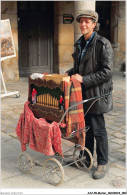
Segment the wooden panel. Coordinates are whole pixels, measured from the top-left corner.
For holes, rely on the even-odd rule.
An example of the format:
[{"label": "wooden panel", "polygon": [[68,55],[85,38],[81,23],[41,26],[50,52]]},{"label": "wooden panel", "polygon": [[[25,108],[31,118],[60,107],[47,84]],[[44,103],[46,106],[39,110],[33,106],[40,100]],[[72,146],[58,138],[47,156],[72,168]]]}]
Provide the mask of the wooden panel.
[{"label": "wooden panel", "polygon": [[[38,118],[45,118],[46,120],[60,122],[61,119],[64,113],[63,111],[54,109],[53,108],[45,107],[37,105],[29,104],[29,108],[31,109],[34,114],[35,117]],[[64,123],[65,121],[65,117],[62,122]]]},{"label": "wooden panel", "polygon": [[19,68],[20,76],[28,76],[35,72],[41,72],[39,73],[45,72],[52,73],[53,65],[53,30],[53,2],[34,1],[34,2],[28,1],[30,2],[18,2],[18,13],[19,41]]},{"label": "wooden panel", "polygon": [[61,83],[63,81],[69,82],[70,80],[70,76],[66,76],[58,74],[50,74],[46,75],[42,78],[45,79],[47,80],[45,81],[52,80],[57,83]]},{"label": "wooden panel", "polygon": [[27,52],[29,52],[28,48],[29,50],[28,35],[27,37],[28,31],[28,24],[26,19],[27,15],[25,13],[22,17],[22,19],[20,19],[20,25],[21,27],[19,33],[19,60],[21,67],[27,67],[29,63],[28,58],[29,53]]}]

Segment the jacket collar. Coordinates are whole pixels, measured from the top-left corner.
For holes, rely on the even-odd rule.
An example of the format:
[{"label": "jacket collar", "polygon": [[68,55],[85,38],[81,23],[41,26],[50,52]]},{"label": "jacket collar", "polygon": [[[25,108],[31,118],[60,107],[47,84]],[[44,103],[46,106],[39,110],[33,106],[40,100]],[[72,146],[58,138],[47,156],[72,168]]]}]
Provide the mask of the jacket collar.
[{"label": "jacket collar", "polygon": [[[84,35],[82,35],[77,41],[74,45],[74,47],[80,47],[81,45],[82,40],[84,40]],[[95,34],[91,42],[91,45],[97,37],[98,35],[96,31]]]},{"label": "jacket collar", "polygon": [[[88,59],[91,53],[90,50],[91,52],[91,48],[96,40],[98,36],[97,32],[95,32],[95,34],[86,52],[82,59],[81,58],[80,64]],[[82,35],[79,39],[74,45],[77,49],[78,48],[79,51],[81,47],[81,42],[83,38],[84,40],[84,36]]]}]

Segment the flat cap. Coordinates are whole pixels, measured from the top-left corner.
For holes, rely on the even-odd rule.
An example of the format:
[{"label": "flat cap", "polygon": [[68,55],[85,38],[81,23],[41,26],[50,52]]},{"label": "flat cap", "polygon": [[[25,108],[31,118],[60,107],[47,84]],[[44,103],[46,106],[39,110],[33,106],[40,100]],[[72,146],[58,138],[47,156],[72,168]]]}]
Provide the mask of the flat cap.
[{"label": "flat cap", "polygon": [[84,10],[84,12],[77,16],[76,19],[77,22],[80,22],[80,18],[82,17],[91,18],[95,20],[96,23],[98,20],[98,13],[94,11],[90,10]]}]

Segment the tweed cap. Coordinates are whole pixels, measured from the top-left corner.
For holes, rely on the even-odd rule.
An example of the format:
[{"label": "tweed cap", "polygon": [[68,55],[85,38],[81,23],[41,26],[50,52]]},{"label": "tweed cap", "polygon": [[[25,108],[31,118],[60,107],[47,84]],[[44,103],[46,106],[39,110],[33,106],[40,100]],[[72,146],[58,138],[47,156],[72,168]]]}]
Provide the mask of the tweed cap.
[{"label": "tweed cap", "polygon": [[90,10],[84,10],[84,12],[77,16],[76,19],[77,22],[80,22],[80,18],[82,17],[91,18],[95,20],[96,23],[98,20],[98,13],[94,11]]}]

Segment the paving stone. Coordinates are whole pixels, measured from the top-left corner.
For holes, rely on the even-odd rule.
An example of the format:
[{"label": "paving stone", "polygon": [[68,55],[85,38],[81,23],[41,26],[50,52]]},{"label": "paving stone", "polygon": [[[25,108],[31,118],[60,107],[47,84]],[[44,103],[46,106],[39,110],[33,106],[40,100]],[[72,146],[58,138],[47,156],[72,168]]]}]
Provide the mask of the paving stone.
[{"label": "paving stone", "polygon": [[121,145],[121,144],[125,144],[125,140],[117,138],[115,138],[110,141],[116,143],[117,143]]},{"label": "paving stone", "polygon": [[18,119],[20,115],[21,114],[14,114],[13,117],[14,118]]},{"label": "paving stone", "polygon": [[[117,109],[113,109],[113,111],[108,113],[108,115],[112,116],[116,116],[121,114],[120,111],[119,113]],[[116,110],[118,112],[113,112]]]},{"label": "paving stone", "polygon": [[114,123],[114,120],[110,119],[108,119],[108,123],[110,124]]},{"label": "paving stone", "polygon": [[108,159],[108,164],[111,165],[117,161],[117,159],[112,156],[111,155],[110,153]]},{"label": "paving stone", "polygon": [[110,130],[114,130],[110,127],[112,125],[107,123],[106,124],[106,129],[108,130],[112,129]]},{"label": "paving stone", "polygon": [[116,180],[112,180],[112,183],[115,188],[126,188],[126,182],[124,180],[120,179],[114,179]]},{"label": "paving stone", "polygon": [[14,112],[13,110],[7,110],[7,115],[13,116]]},{"label": "paving stone", "polygon": [[[117,99],[115,102],[123,104],[125,98],[125,94],[122,94],[121,98],[122,96],[122,98]],[[123,100],[123,101],[122,102],[122,100]]]},{"label": "paving stone", "polygon": [[126,153],[126,149],[124,148],[120,149],[117,150],[120,152]]},{"label": "paving stone", "polygon": [[119,169],[121,168],[115,168],[117,167],[114,168],[110,167],[109,172],[109,173],[118,177],[121,177],[126,178],[126,174],[125,170]]},{"label": "paving stone", "polygon": [[109,115],[111,116],[105,117],[106,122],[107,122],[112,119],[114,122],[114,118],[115,120],[116,116]]},{"label": "paving stone", "polygon": [[[120,131],[124,134],[126,134],[126,131],[124,130],[122,130]],[[125,135],[125,136],[126,136],[127,135]]]},{"label": "paving stone", "polygon": [[113,167],[116,167],[121,169],[126,170],[126,163],[127,162],[123,161],[119,160],[121,161],[114,161],[112,164]]},{"label": "paving stone", "polygon": [[12,123],[8,125],[9,127],[15,129],[17,125],[17,123]]},{"label": "paving stone", "polygon": [[[1,132],[1,143],[3,143],[7,141],[7,140],[11,140],[12,138],[10,136],[3,132]],[[2,158],[2,153],[1,156]]]},{"label": "paving stone", "polygon": [[2,124],[1,125],[1,131],[3,131],[8,127],[6,125]]},{"label": "paving stone", "polygon": [[124,118],[125,117],[126,119],[126,115],[122,113],[122,114],[119,115],[119,118]]},{"label": "paving stone", "polygon": [[109,134],[108,137],[109,140],[114,139],[114,136]]},{"label": "paving stone", "polygon": [[121,124],[124,124],[124,122],[120,121],[122,122],[118,122],[114,121],[114,125],[116,126],[120,126],[121,128]]},{"label": "paving stone", "polygon": [[[115,117],[121,114],[118,112],[114,112],[109,115],[114,116],[115,116]],[[109,118],[109,117],[108,116],[108,118]]]},{"label": "paving stone", "polygon": [[113,124],[111,124],[110,128],[116,131],[120,130],[118,131],[122,130],[121,129],[120,123],[119,126],[117,126]]},{"label": "paving stone", "polygon": [[6,115],[2,113],[1,114],[1,120],[5,120],[6,119]]},{"label": "paving stone", "polygon": [[112,156],[117,159],[124,161],[125,161],[125,157],[126,157],[125,153],[120,152],[116,151],[118,152],[114,152],[110,154]]},{"label": "paving stone", "polygon": [[108,129],[108,135],[113,136],[114,136],[115,132],[114,130],[110,129]]},{"label": "paving stone", "polygon": [[113,133],[114,135],[115,131],[112,127],[110,127],[108,128],[109,134],[112,134]]},{"label": "paving stone", "polygon": [[117,105],[116,103],[117,107],[123,107],[123,104],[117,103]]},{"label": "paving stone", "polygon": [[[125,123],[125,118],[120,118],[116,119],[115,117],[114,122],[115,120],[116,124],[121,124]],[[117,122],[116,123],[116,121],[117,121]]]},{"label": "paving stone", "polygon": [[7,126],[13,123],[11,122],[13,121],[5,120],[0,123],[3,125],[7,125]]},{"label": "paving stone", "polygon": [[13,137],[16,138],[17,138],[17,136],[16,132],[11,132],[13,133],[8,133],[8,135]]},{"label": "paving stone", "polygon": [[114,136],[118,138],[125,138],[125,135],[122,133],[115,133]]},{"label": "paving stone", "polygon": [[8,127],[8,126],[2,130],[4,133],[10,133],[14,132],[14,128]]},{"label": "paving stone", "polygon": [[111,151],[112,153],[113,150],[116,151],[114,150],[118,151],[118,149],[124,148],[120,145],[112,142],[110,140],[109,142],[109,153]]},{"label": "paving stone", "polygon": [[121,128],[122,129],[126,130],[126,126],[124,125],[122,125]]},{"label": "paving stone", "polygon": [[12,120],[12,123],[17,123],[19,119],[20,118],[12,118],[11,122]]}]

